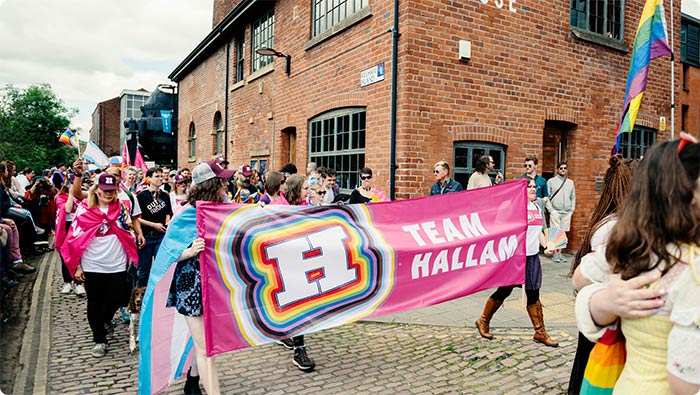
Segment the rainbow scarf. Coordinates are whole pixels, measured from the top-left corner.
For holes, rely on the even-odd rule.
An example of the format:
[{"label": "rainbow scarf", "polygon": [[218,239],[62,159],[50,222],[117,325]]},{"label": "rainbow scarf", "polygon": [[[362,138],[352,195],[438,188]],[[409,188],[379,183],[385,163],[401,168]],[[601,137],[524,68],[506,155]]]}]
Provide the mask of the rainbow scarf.
[{"label": "rainbow scarf", "polygon": [[624,367],[626,358],[625,339],[619,327],[619,322],[618,325],[607,329],[603,336],[599,339],[590,353],[588,362],[584,373],[584,377],[580,392],[581,395],[603,395],[612,394],[615,385]]},{"label": "rainbow scarf", "polygon": [[138,262],[136,239],[127,222],[129,217],[126,205],[118,200],[109,205],[107,214],[103,213],[98,207],[88,208],[85,201],[78,203],[75,217],[64,241],[59,250],[71,275],[75,272],[83,254],[103,223],[117,226],[109,226],[109,232],[117,236],[128,257],[135,262]]},{"label": "rainbow scarf", "polygon": [[623,133],[631,133],[634,127],[643,95],[646,89],[650,61],[659,57],[672,53],[667,37],[663,4],[663,0],[647,0],[642,13],[639,23],[633,48],[630,66],[626,86],[623,109],[618,126],[615,146],[612,151],[613,156],[618,152]]}]

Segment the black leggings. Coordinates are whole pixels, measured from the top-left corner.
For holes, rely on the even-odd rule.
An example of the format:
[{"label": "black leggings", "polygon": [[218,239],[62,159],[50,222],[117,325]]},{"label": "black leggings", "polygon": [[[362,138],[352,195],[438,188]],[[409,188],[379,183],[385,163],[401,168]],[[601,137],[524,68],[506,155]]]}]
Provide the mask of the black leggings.
[{"label": "black leggings", "polygon": [[110,323],[115,313],[122,304],[125,298],[126,288],[126,271],[117,273],[107,273],[85,272],[85,287],[87,299],[87,316],[89,324],[93,334],[93,341],[96,343],[107,343],[105,324]]},{"label": "black leggings", "polygon": [[[503,302],[511,293],[515,286],[504,286],[498,288],[491,296],[492,299]],[[526,296],[527,300],[527,306],[534,304],[539,300],[539,289],[533,290],[525,289]]]}]

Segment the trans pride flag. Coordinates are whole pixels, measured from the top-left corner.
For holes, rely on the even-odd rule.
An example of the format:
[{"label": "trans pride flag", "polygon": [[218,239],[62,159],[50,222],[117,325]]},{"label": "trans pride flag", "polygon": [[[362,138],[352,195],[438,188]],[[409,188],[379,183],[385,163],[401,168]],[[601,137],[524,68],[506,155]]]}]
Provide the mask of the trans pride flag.
[{"label": "trans pride flag", "polygon": [[172,309],[164,308],[177,256],[198,236],[205,239],[205,249],[200,255],[204,319],[207,353],[211,356],[341,325],[363,319],[432,305],[498,286],[523,284],[525,276],[525,238],[527,223],[526,181],[519,180],[503,185],[426,198],[364,205],[328,206],[267,206],[198,202],[196,210],[186,207],[171,221],[153,266],[142,307],[140,335],[139,394],[155,394],[186,373],[193,354],[193,344],[183,318]]},{"label": "trans pride flag", "polygon": [[672,50],[668,43],[666,24],[663,5],[663,0],[647,0],[640,19],[633,48],[630,67],[626,87],[623,109],[617,130],[616,142],[611,154],[617,154],[623,133],[631,133],[634,127],[643,95],[646,89],[650,61],[665,55],[671,54]]}]

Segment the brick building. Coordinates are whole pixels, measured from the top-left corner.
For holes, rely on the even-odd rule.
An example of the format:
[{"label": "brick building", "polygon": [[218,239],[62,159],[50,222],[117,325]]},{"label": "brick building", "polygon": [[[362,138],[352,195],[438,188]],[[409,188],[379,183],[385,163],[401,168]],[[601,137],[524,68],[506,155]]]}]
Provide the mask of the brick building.
[{"label": "brick building", "polygon": [[90,140],[96,143],[102,151],[109,155],[120,155],[120,97],[115,98],[98,103],[92,114],[92,126],[90,130]]},{"label": "brick building", "polygon": [[686,14],[682,14],[681,29],[681,48],[680,48],[682,68],[681,75],[681,86],[679,98],[680,107],[680,130],[688,132],[696,136],[700,136],[700,26],[700,20],[691,16]]},{"label": "brick building", "polygon": [[[457,180],[465,184],[479,155],[489,152],[493,157],[508,181],[523,173],[523,160],[528,153],[540,157],[540,172],[551,177],[558,160],[569,160],[570,177],[575,180],[578,198],[572,238],[574,248],[596,203],[620,114],[634,36],[645,1],[571,0],[401,0],[397,15],[392,0],[320,0],[236,1],[214,0],[213,31],[172,71],[170,78],[179,84],[179,164],[194,163],[222,153],[236,166],[245,163],[277,169],[290,160],[303,170],[309,160],[336,168],[342,188],[353,188],[358,182],[358,169],[365,165],[373,169],[377,186],[400,199],[426,196],[433,181],[432,163],[445,158],[452,166]],[[622,151],[628,156],[641,156],[648,145],[668,137],[669,131],[659,131],[660,117],[670,118],[671,57],[652,61],[647,89],[634,133],[625,139]],[[395,123],[392,119],[393,38],[397,37]],[[673,30],[677,49],[680,43],[680,2],[676,2]],[[278,56],[263,56],[254,51],[264,47],[276,49]],[[392,146],[395,146],[395,176],[392,181]],[[679,59],[675,59],[676,76],[681,70]]]}]

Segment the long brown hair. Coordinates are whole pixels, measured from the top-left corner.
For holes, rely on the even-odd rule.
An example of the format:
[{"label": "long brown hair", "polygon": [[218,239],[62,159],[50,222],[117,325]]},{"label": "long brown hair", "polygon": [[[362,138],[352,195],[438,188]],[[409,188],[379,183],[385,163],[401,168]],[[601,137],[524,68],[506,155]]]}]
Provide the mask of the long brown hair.
[{"label": "long brown hair", "polygon": [[[640,164],[632,181],[631,188],[619,211],[619,219],[612,231],[606,248],[606,258],[612,268],[613,272],[620,273],[625,280],[648,270],[659,267],[664,275],[678,258],[678,245],[682,243],[700,243],[700,203],[694,199],[700,172],[700,144],[689,144],[678,154],[679,140],[662,142],[651,148]],[[668,244],[676,244],[676,251],[669,251]]]},{"label": "long brown hair", "polygon": [[286,179],[287,188],[287,192],[284,196],[290,205],[297,205],[301,204],[301,190],[303,186],[303,183],[307,180],[306,176],[298,174],[293,174]]},{"label": "long brown hair", "polygon": [[197,200],[213,202],[223,202],[223,197],[218,192],[221,187],[224,179],[220,178],[212,178],[195,185],[191,187],[186,201],[194,207]]},{"label": "long brown hair", "polygon": [[636,167],[637,161],[633,159],[625,159],[621,154],[617,154],[610,157],[609,162],[609,167],[605,173],[601,195],[597,204],[592,214],[588,229],[585,234],[581,245],[572,263],[571,271],[569,275],[572,276],[575,270],[580,264],[582,257],[591,252],[591,239],[593,235],[601,226],[607,223],[610,218],[610,214],[616,213],[628,191],[631,181],[633,170]]}]

